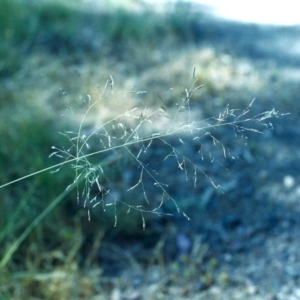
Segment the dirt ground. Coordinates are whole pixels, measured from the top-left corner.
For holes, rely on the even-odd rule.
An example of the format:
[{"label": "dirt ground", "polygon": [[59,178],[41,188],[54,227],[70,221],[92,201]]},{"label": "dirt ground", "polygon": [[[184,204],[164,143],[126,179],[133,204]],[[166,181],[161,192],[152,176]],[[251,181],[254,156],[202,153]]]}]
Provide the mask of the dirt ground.
[{"label": "dirt ground", "polygon": [[[299,100],[300,82],[300,27],[267,27],[226,22],[204,18],[200,22],[198,32],[203,38],[198,46],[212,47],[235,58],[242,58],[250,62],[258,73],[268,82],[264,91],[256,96],[261,102],[259,109],[269,106],[283,113],[291,113],[272,121],[274,129],[264,129],[262,135],[251,135],[247,147],[235,145],[230,150],[240,158],[223,164],[204,164],[205,170],[223,186],[224,193],[219,192],[205,181],[196,191],[182,183],[182,179],[173,175],[172,181],[178,189],[176,193],[191,220],[189,221],[182,217],[160,218],[151,224],[142,235],[129,244],[119,236],[116,248],[118,259],[114,262],[110,253],[105,250],[113,246],[109,243],[103,245],[99,255],[101,261],[110,261],[105,272],[112,273],[117,269],[119,276],[114,279],[118,284],[111,284],[111,299],[265,299],[273,300],[300,299],[300,230],[300,180],[299,119],[297,115],[300,110]],[[164,167],[162,176],[170,176],[171,168]],[[124,266],[120,267],[120,260],[124,262]],[[229,133],[225,129],[223,134]]]}]

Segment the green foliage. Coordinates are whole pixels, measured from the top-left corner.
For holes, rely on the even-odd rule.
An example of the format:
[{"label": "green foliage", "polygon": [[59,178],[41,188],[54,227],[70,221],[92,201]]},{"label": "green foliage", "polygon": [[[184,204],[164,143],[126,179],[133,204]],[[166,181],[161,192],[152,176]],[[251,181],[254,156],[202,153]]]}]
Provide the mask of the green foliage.
[{"label": "green foliage", "polygon": [[[50,119],[51,113],[47,114],[39,107],[28,107],[23,103],[18,106],[11,102],[9,107],[7,104],[1,111],[1,119],[0,130],[3,142],[0,148],[0,162],[1,168],[6,172],[1,172],[0,179],[1,183],[21,177],[29,172],[43,168],[51,163],[47,158],[49,151],[48,143],[54,143],[60,140],[57,136],[53,136],[52,134],[56,127]],[[70,175],[62,170],[62,176],[58,175],[57,182],[53,181],[53,175],[48,172],[41,174],[32,181],[25,180],[13,189],[9,189],[4,193],[1,201],[0,218],[0,241],[3,246],[1,249],[1,257],[4,257],[4,251],[8,250],[12,242],[24,232],[30,222],[39,215],[48,203],[49,198],[55,198],[60,190],[71,180]],[[68,203],[68,197],[64,200]],[[6,124],[10,124],[9,129]]]},{"label": "green foliage", "polygon": [[26,2],[19,0],[1,0],[0,19],[0,76],[9,75],[19,69],[22,63],[21,55],[27,50],[30,45],[30,41],[35,33],[37,28],[37,19],[35,13],[30,11],[30,7],[24,4]]},{"label": "green foliage", "polygon": [[76,53],[76,49],[78,45],[76,45],[76,37],[81,29],[83,24],[82,19],[82,13],[73,9],[66,4],[58,1],[52,1],[54,2],[49,2],[36,6],[35,11],[37,17],[39,21],[39,38],[45,41],[36,41],[39,43],[49,51],[56,54],[64,53],[68,54],[72,52]]},{"label": "green foliage", "polygon": [[[168,7],[166,12],[156,12],[152,10],[143,10],[134,12],[121,8],[105,13],[100,20],[99,27],[106,30],[101,32],[105,44],[112,50],[112,54],[118,58],[129,60],[135,56],[135,62],[144,66],[147,61],[147,53],[158,48],[162,49],[167,46],[174,44],[183,46],[196,40],[196,36],[194,31],[197,21],[188,4],[183,3],[179,3],[174,7]],[[142,53],[140,49],[146,49]]]},{"label": "green foliage", "polygon": [[[78,55],[83,53],[90,54],[93,59],[101,54],[108,53],[118,59],[127,59],[134,56],[140,56],[140,64],[146,57],[148,51],[152,51],[157,46],[163,47],[171,42],[185,44],[194,40],[194,28],[197,21],[187,4],[181,3],[169,8],[165,13],[144,9],[133,12],[121,7],[106,11],[89,12],[77,10],[72,6],[64,2],[52,1],[33,2],[16,0],[3,0],[1,4],[0,19],[0,76],[12,74],[20,68],[26,55],[42,48],[56,55]],[[144,47],[147,51],[138,51]]]},{"label": "green foliage", "polygon": [[56,1],[34,3],[29,1],[15,0],[2,0],[0,14],[0,76],[7,76],[19,70],[26,56],[36,48],[44,45],[51,51],[60,52],[67,49],[69,53],[76,45],[72,42],[72,38],[80,28],[81,24],[78,17],[79,13],[66,6],[67,5]]}]

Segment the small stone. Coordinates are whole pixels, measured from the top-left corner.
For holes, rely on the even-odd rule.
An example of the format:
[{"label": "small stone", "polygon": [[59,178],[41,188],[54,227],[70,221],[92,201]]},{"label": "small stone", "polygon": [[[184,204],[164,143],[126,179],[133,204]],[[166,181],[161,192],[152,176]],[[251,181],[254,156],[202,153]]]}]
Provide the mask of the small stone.
[{"label": "small stone", "polygon": [[283,179],[283,184],[286,189],[290,189],[291,188],[295,185],[295,181],[294,177],[290,176],[291,175],[286,175]]}]

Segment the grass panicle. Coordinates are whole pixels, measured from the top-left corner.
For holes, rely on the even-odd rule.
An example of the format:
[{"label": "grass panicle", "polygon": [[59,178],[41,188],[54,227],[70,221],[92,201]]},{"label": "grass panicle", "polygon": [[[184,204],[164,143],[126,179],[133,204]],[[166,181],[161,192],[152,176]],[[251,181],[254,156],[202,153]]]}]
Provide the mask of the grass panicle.
[{"label": "grass panicle", "polygon": [[[212,154],[205,156],[205,144],[208,139],[219,148],[225,158],[236,159],[229,150],[215,134],[219,127],[230,127],[234,136],[247,142],[247,132],[261,133],[261,126],[272,128],[272,124],[269,119],[281,116],[275,109],[254,115],[250,111],[256,99],[252,100],[246,109],[231,109],[228,104],[224,110],[215,116],[200,120],[198,111],[192,107],[196,105],[193,94],[203,86],[198,85],[194,70],[190,86],[183,89],[180,100],[167,107],[163,102],[163,98],[159,97],[162,104],[155,108],[144,106],[137,106],[97,126],[86,126],[87,119],[93,112],[95,108],[109,94],[112,98],[114,81],[112,76],[109,77],[99,98],[94,101],[89,94],[85,99],[85,110],[76,131],[68,130],[59,133],[68,140],[68,146],[62,147],[52,146],[53,151],[49,156],[62,160],[62,162],[1,186],[2,188],[8,185],[49,170],[53,173],[58,172],[64,166],[69,165],[74,175],[74,180],[67,186],[66,191],[76,188],[77,202],[86,208],[90,220],[90,210],[98,206],[105,212],[107,207],[114,206],[116,227],[118,218],[117,213],[120,205],[126,206],[127,212],[134,210],[140,213],[145,228],[145,213],[164,214],[163,205],[167,202],[172,202],[178,214],[183,214],[189,221],[189,218],[179,206],[174,196],[169,192],[171,184],[166,178],[161,178],[160,171],[151,163],[152,147],[155,143],[165,149],[165,156],[160,158],[159,166],[168,168],[169,164],[176,164],[178,172],[182,172],[186,181],[193,179],[193,187],[197,187],[199,174],[203,176],[217,189],[221,189],[220,185],[214,182],[203,168],[190,154],[185,154],[184,149],[194,145],[197,149],[197,155],[201,157],[202,162],[208,156],[212,163],[214,159]],[[124,186],[124,191],[118,197],[111,189],[110,169],[122,158],[126,158],[138,171],[137,180],[128,186]],[[124,192],[130,193],[137,189],[141,196],[127,203]],[[69,102],[66,106],[70,117],[75,114]],[[121,172],[125,172],[126,166],[122,166]],[[157,197],[157,190],[161,192]],[[136,94],[142,93],[137,90]]]}]

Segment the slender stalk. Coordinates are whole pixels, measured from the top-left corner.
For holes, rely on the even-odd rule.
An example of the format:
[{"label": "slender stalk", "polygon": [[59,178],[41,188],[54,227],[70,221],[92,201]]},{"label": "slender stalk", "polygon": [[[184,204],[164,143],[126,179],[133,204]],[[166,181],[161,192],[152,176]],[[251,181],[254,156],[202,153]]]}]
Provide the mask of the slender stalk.
[{"label": "slender stalk", "polygon": [[[4,256],[0,262],[0,270],[5,267],[5,266],[9,261],[21,244],[38,224],[60,203],[68,193],[69,193],[76,187],[73,184],[70,188],[64,191],[59,195],[41,212],[23,232],[14,242],[7,251]],[[101,166],[107,165],[113,162],[119,158],[120,157],[115,155],[113,156],[108,158],[101,162]],[[35,175],[39,173],[41,172],[36,172]],[[80,179],[83,180],[84,178]]]}]

